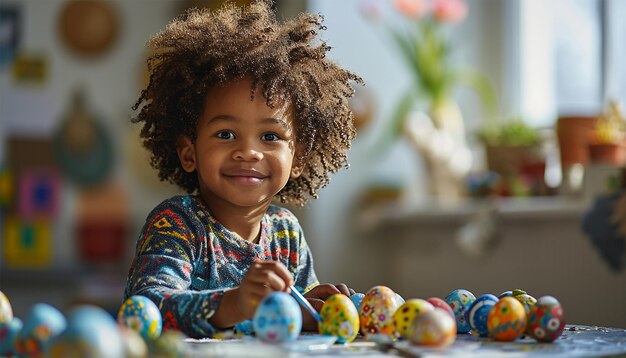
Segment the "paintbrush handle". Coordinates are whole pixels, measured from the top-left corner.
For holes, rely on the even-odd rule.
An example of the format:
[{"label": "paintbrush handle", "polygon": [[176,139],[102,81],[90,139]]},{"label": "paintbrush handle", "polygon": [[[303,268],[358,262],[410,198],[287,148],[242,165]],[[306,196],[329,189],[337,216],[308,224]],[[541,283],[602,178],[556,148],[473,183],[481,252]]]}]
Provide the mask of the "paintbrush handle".
[{"label": "paintbrush handle", "polygon": [[301,293],[293,286],[291,286],[290,289],[292,295],[300,305],[304,307],[318,322],[322,322],[321,316],[319,314],[315,309]]}]

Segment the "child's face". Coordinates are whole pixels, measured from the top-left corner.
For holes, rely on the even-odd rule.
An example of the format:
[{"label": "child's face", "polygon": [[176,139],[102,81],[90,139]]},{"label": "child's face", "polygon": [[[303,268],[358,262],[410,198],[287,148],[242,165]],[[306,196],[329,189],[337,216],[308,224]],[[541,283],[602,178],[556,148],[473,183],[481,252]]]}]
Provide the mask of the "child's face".
[{"label": "child's face", "polygon": [[295,151],[295,132],[293,128],[293,111],[290,105],[277,104],[274,109],[267,106],[266,100],[258,90],[253,100],[250,99],[251,80],[241,80],[221,87],[212,89],[207,93],[203,113],[198,122],[196,142],[192,144],[189,138],[183,138],[179,145],[178,152],[184,169],[189,172],[197,171],[201,196],[209,204],[247,207],[268,204],[275,195],[285,186],[290,177],[298,177],[300,170],[293,167]]}]

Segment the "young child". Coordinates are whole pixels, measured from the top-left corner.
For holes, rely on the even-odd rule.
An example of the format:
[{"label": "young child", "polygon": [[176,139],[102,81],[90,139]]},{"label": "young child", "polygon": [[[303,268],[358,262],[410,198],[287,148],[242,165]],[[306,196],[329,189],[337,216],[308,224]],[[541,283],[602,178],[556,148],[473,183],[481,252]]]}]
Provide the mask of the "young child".
[{"label": "young child", "polygon": [[[354,92],[353,83],[363,84],[360,78],[325,58],[328,46],[315,37],[323,28],[321,16],[306,14],[286,23],[277,23],[268,0],[255,2],[244,9],[229,4],[216,11],[193,10],[174,21],[147,43],[153,52],[148,62],[151,79],[133,108],[140,111],[133,121],[143,123],[141,134],[145,146],[151,153],[151,163],[159,172],[159,178],[176,184],[192,195],[174,197],[163,202],[150,213],[140,235],[129,273],[125,296],[144,295],[154,301],[161,310],[165,328],[176,328],[191,337],[206,337],[252,318],[260,299],[275,291],[289,292],[292,284],[319,310],[327,296],[338,293],[349,295],[354,292],[345,285],[319,284],[314,270],[312,255],[296,217],[288,210],[272,204],[273,199],[301,206],[329,181],[329,174],[347,166],[347,152],[355,135],[348,99]],[[317,331],[317,323],[303,310],[304,329]]]}]

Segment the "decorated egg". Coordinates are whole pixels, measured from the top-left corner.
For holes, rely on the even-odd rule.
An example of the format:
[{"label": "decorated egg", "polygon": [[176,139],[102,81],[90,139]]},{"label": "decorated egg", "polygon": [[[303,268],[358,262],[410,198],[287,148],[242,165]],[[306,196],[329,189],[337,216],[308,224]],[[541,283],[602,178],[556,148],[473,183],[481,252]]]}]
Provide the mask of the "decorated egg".
[{"label": "decorated egg", "polygon": [[513,297],[519,301],[524,306],[527,317],[530,313],[530,308],[536,304],[537,300],[532,296],[528,294],[525,291],[517,289],[513,290],[512,297]]},{"label": "decorated egg", "polygon": [[562,333],[565,326],[564,313],[562,306],[553,296],[542,296],[530,310],[528,326],[528,334],[533,338],[540,342],[552,342],[558,338]]},{"label": "decorated egg", "polygon": [[517,299],[507,296],[500,299],[492,308],[488,315],[487,328],[488,326],[489,336],[499,341],[511,341],[516,339],[522,335],[526,328],[526,314],[523,306]]},{"label": "decorated egg", "polygon": [[361,303],[359,310],[360,323],[361,329],[364,334],[380,334],[392,336],[394,335],[393,315],[398,307],[398,303],[395,292],[386,286],[379,285],[372,288],[366,293]]},{"label": "decorated egg", "polygon": [[138,332],[134,330],[124,326],[118,325],[122,338],[124,349],[125,354],[124,355],[125,358],[144,358],[148,356],[148,347],[142,336]]},{"label": "decorated egg", "polygon": [[14,317],[10,322],[0,323],[0,357],[6,357],[17,356],[18,353],[16,344],[18,335],[23,326],[23,322],[18,318]]},{"label": "decorated egg", "polygon": [[434,306],[425,300],[421,299],[409,299],[396,310],[393,317],[396,334],[401,337],[408,338],[408,329],[415,318],[427,312],[434,310]]},{"label": "decorated egg", "polygon": [[361,303],[365,295],[364,293],[354,293],[349,297],[352,302],[357,310],[358,312]]},{"label": "decorated egg", "polygon": [[465,312],[468,311],[471,306],[475,300],[475,296],[469,291],[464,289],[457,289],[448,294],[444,299],[444,300],[450,307],[453,310],[455,317],[457,329],[457,333],[467,333],[471,330],[471,326],[469,324],[465,319]]},{"label": "decorated egg", "polygon": [[234,330],[235,334],[238,335],[243,335],[250,336],[254,334],[254,329],[252,320],[245,320],[235,325]]},{"label": "decorated egg", "polygon": [[162,316],[156,304],[147,297],[139,295],[135,295],[128,298],[121,306],[118,312],[117,319],[118,323],[124,326],[132,329],[138,332],[145,340],[156,339],[161,334],[162,328]]},{"label": "decorated egg", "polygon": [[466,320],[471,326],[472,330],[482,337],[488,336],[488,331],[487,322],[489,313],[494,305],[498,302],[498,298],[492,294],[486,294],[477,298],[473,303],[468,311],[466,311]]},{"label": "decorated egg", "polygon": [[296,340],[301,331],[302,325],[302,314],[298,304],[289,294],[282,292],[273,292],[262,300],[256,310],[253,320],[253,324],[257,337],[264,341],[275,343],[291,341]]},{"label": "decorated egg", "polygon": [[442,299],[437,297],[431,297],[426,300],[430,303],[435,307],[439,308],[447,312],[451,315],[452,318],[456,318],[453,311],[449,305]]},{"label": "decorated egg", "polygon": [[87,305],[74,307],[68,315],[67,328],[58,336],[53,341],[50,348],[49,353],[51,357],[68,357],[72,356],[87,357],[124,357],[124,346],[122,337],[115,319],[108,313],[99,307]]},{"label": "decorated egg", "polygon": [[435,308],[431,311],[429,311],[415,318],[408,330],[408,337],[411,343],[417,345],[433,346],[438,347],[445,347],[453,344],[456,338],[457,329],[455,319],[450,316],[450,314],[439,308]]},{"label": "decorated egg", "polygon": [[507,291],[505,291],[501,293],[498,297],[498,299],[505,297],[508,297],[513,296],[513,291],[509,290]]},{"label": "decorated egg", "polygon": [[0,292],[0,324],[5,323],[10,323],[13,319],[13,314],[12,307],[8,299],[5,294],[1,291]]},{"label": "decorated egg", "polygon": [[33,306],[27,315],[23,327],[19,333],[16,342],[18,351],[21,355],[34,356],[38,356],[46,352],[52,339],[61,333],[66,327],[67,322],[63,314],[56,308],[48,304],[42,303],[38,303]]},{"label": "decorated egg", "polygon": [[322,320],[319,324],[319,331],[321,334],[337,336],[337,343],[347,343],[353,341],[356,337],[359,331],[359,314],[352,301],[346,296],[342,294],[335,294],[327,298],[321,309],[320,314]]},{"label": "decorated egg", "polygon": [[192,356],[188,345],[185,343],[186,335],[179,331],[170,329],[171,330],[166,330],[156,339],[149,341],[149,357],[188,357]]},{"label": "decorated egg", "polygon": [[398,307],[405,303],[406,302],[404,298],[400,295],[397,292],[396,295],[396,302],[398,306]]}]

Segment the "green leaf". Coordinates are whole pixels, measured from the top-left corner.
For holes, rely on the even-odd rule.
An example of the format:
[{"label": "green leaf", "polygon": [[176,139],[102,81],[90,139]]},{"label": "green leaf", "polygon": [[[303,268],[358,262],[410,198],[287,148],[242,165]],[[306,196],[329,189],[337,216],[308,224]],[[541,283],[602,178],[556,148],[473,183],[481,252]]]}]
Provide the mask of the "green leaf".
[{"label": "green leaf", "polygon": [[403,130],[404,122],[415,103],[417,98],[417,92],[414,87],[406,92],[396,106],[393,115],[388,123],[385,123],[376,142],[372,147],[373,152],[372,157],[376,158],[386,152],[393,142],[399,137]]}]

